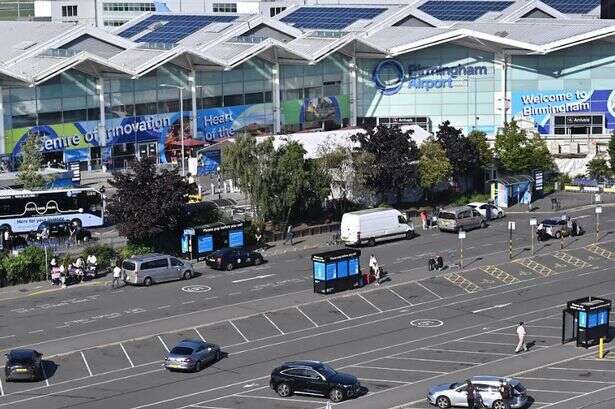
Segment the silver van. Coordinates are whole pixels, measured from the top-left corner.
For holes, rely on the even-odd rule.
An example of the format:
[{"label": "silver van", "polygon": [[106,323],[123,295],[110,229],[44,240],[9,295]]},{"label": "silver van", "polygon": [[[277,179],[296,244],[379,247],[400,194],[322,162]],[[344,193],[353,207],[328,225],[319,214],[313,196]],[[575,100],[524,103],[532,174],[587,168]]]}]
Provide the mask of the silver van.
[{"label": "silver van", "polygon": [[172,256],[153,253],[153,254],[134,256],[124,260],[122,264],[122,271],[124,280],[127,284],[142,285],[149,286],[154,283],[182,279],[190,279],[193,275],[193,267],[191,263],[184,261]]},{"label": "silver van", "polygon": [[456,232],[460,230],[469,230],[475,228],[485,228],[487,225],[485,220],[478,211],[468,206],[463,206],[459,207],[449,208],[441,210],[438,216],[438,228],[442,231],[449,231]]}]

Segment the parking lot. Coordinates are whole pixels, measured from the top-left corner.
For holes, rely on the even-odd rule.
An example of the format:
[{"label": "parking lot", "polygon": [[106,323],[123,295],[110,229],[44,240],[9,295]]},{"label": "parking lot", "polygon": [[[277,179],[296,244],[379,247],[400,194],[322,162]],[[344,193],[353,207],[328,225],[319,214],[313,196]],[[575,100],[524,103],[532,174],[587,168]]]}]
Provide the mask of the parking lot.
[{"label": "parking lot", "polygon": [[[6,396],[22,396],[32,390],[69,384],[76,381],[155,368],[159,368],[164,355],[179,339],[198,338],[219,344],[232,355],[239,348],[254,343],[319,331],[324,327],[334,327],[352,321],[367,321],[387,313],[399,311],[412,311],[440,300],[462,296],[469,293],[488,292],[496,288],[547,278],[561,274],[582,274],[606,267],[614,259],[615,243],[603,243],[581,249],[557,251],[553,254],[461,271],[452,268],[437,276],[417,281],[366,288],[360,291],[324,298],[318,301],[282,309],[209,324],[172,333],[167,333],[79,351],[60,356],[46,357],[45,368],[46,379],[40,383],[6,383],[2,375],[2,393]],[[515,356],[513,349],[516,342],[515,328],[508,326],[472,336],[398,353],[367,362],[357,363],[343,369],[358,376],[371,393],[381,392]],[[535,399],[532,408],[545,406],[611,383],[608,379],[608,371],[615,371],[615,361],[596,362],[586,358],[578,364],[564,364],[598,373],[589,377],[579,370],[580,388],[563,391],[562,383],[569,382],[553,375],[564,370],[546,368],[522,374],[521,379]],[[325,399],[300,396],[282,400],[269,389],[263,388],[216,400],[213,406],[209,402],[195,407],[212,407],[230,409],[291,408],[311,409],[324,405]],[[533,342],[530,354],[561,343],[561,314],[555,314],[527,324],[529,340]],[[442,325],[437,322],[417,322],[416,326]]]}]

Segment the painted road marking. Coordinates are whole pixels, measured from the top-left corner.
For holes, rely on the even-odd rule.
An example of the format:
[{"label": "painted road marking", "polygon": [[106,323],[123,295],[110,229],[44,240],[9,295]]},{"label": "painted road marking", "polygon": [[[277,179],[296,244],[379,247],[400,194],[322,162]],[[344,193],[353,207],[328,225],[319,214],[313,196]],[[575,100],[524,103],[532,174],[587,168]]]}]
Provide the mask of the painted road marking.
[{"label": "painted road marking", "polygon": [[248,281],[266,278],[277,275],[275,274],[268,274],[264,275],[261,275],[243,279],[233,280],[232,283],[234,283],[234,284]]},{"label": "painted road marking", "polygon": [[[480,362],[458,361],[452,360],[442,360],[434,359],[418,358],[406,357],[402,357],[398,355],[393,355],[392,357],[396,359],[407,360],[424,361],[429,362],[452,363],[471,365],[478,365],[482,363]],[[403,354],[407,352],[404,352],[400,354]]]},{"label": "painted road marking", "polygon": [[567,263],[575,266],[575,267],[583,269],[591,266],[591,264],[584,261],[565,252],[557,252],[553,254],[553,256]]},{"label": "painted road marking", "polygon": [[196,327],[192,329],[195,331],[202,341],[206,342],[205,338],[202,335],[198,330]]},{"label": "painted road marking", "polygon": [[407,300],[398,293],[391,288],[388,288],[386,289],[395,295],[406,303],[410,306],[414,305],[413,304]]},{"label": "painted road marking", "polygon": [[27,332],[30,334],[40,333],[45,331],[41,329],[39,330],[35,330]]},{"label": "painted road marking", "polygon": [[419,281],[416,281],[416,284],[439,299],[443,299],[442,297],[430,289],[428,288]]},{"label": "painted road marking", "polygon": [[350,320],[350,317],[347,315],[339,308],[329,300],[327,300],[327,302],[343,315],[347,320]]},{"label": "painted road marking", "polygon": [[128,354],[122,343],[120,342],[119,344],[126,357],[128,361],[131,366],[131,368],[134,368],[134,364]]},{"label": "painted road marking", "polygon": [[[513,356],[513,354],[500,353],[490,352],[467,351],[461,350],[447,349],[441,348],[423,348],[430,351],[455,352],[453,353],[466,353],[477,354],[488,355],[507,356]],[[459,342],[457,341],[450,341],[453,342]]]},{"label": "painted road marking", "polygon": [[16,335],[9,335],[5,336],[0,336],[0,339],[3,339],[16,337]]},{"label": "painted road marking", "polygon": [[506,284],[513,284],[521,281],[512,275],[501,269],[493,265],[479,267],[480,270]]},{"label": "painted road marking", "polygon": [[189,285],[191,286],[186,286],[181,288],[182,291],[190,293],[203,293],[207,292],[211,290],[211,287],[204,285]]},{"label": "painted road marking", "polygon": [[275,400],[287,402],[300,402],[313,404],[318,403],[318,402],[314,400],[300,399],[293,398],[292,400],[285,398],[270,396],[260,396],[256,395],[244,394],[240,393],[233,396],[258,399]]},{"label": "painted road marking", "polygon": [[86,368],[88,372],[90,377],[93,376],[92,372],[88,363],[82,350],[80,353]]},{"label": "painted road marking", "polygon": [[367,303],[374,308],[380,313],[384,312],[378,307],[364,297],[360,294],[357,294],[359,297]]},{"label": "painted road marking", "polygon": [[170,351],[168,347],[164,341],[161,337],[162,336],[157,336],[157,337],[163,346],[165,350],[166,350],[168,354]]},{"label": "painted road marking", "polygon": [[559,273],[545,266],[530,259],[526,258],[521,258],[523,259],[519,259],[512,261],[519,264],[520,264],[529,269],[535,272],[543,277],[548,277]]},{"label": "painted road marking", "polygon": [[410,325],[417,327],[424,328],[430,328],[439,327],[443,325],[443,321],[435,319],[418,319],[410,322]]},{"label": "painted road marking", "polygon": [[455,273],[448,273],[441,276],[453,284],[461,288],[468,293],[472,293],[480,290],[480,287],[475,284],[469,280],[459,274]]},{"label": "painted road marking", "polygon": [[285,333],[268,317],[266,313],[263,313],[264,318],[268,321],[274,326],[276,330],[280,332],[280,334],[285,335]]},{"label": "painted road marking", "polygon": [[0,396],[4,396],[4,391],[2,383],[2,381],[0,378]]},{"label": "painted road marking", "polygon": [[354,365],[350,366],[352,367],[359,368],[372,369],[390,371],[412,372],[422,372],[429,373],[442,374],[446,374],[446,372],[428,370],[410,369],[392,368],[376,366]]},{"label": "painted road marking", "polygon": [[319,327],[319,325],[315,322],[304,312],[298,306],[296,307],[295,307],[302,315],[312,323],[314,327]]},{"label": "painted road marking", "polygon": [[245,341],[245,342],[249,342],[248,338],[244,335],[234,323],[232,320],[228,320],[229,323],[237,332]]},{"label": "painted road marking", "polygon": [[490,310],[495,309],[503,308],[508,306],[512,304],[513,303],[507,303],[505,304],[500,304],[480,309],[478,309],[471,312],[474,313],[474,314]]},{"label": "painted road marking", "polygon": [[587,245],[586,249],[591,252],[600,256],[606,258],[610,260],[615,260],[615,253],[614,253],[595,244],[592,244],[588,246]]}]

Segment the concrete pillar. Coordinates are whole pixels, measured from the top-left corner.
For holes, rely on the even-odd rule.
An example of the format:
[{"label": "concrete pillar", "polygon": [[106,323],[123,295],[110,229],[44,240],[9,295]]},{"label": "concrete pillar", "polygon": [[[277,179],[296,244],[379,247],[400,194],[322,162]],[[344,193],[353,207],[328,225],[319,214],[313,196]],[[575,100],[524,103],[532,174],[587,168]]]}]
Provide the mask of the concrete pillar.
[{"label": "concrete pillar", "polygon": [[191,90],[192,104],[191,125],[191,129],[192,137],[196,139],[197,133],[197,98],[196,94],[197,90],[196,81],[196,71],[191,69],[190,73],[191,83],[190,82]]},{"label": "concrete pillar", "polygon": [[99,109],[100,117],[98,125],[98,131],[99,143],[101,147],[107,145],[106,134],[106,128],[105,105],[104,82],[103,76],[98,78],[96,89],[97,88],[99,95]]},{"label": "concrete pillar", "polygon": [[5,127],[4,120],[4,108],[2,94],[2,86],[0,86],[0,154],[4,154],[5,152],[5,132],[4,125]]},{"label": "concrete pillar", "polygon": [[495,54],[495,66],[498,67],[499,72],[500,78],[500,98],[496,106],[497,110],[500,114],[500,126],[503,126],[508,120],[508,113],[510,105],[510,99],[508,87],[508,70],[510,58],[505,52]]},{"label": "concrete pillar", "polygon": [[351,126],[357,126],[357,74],[356,59],[354,56],[349,64],[349,77],[350,82],[349,87],[350,118],[349,121]]},{"label": "concrete pillar", "polygon": [[274,63],[272,69],[272,96],[273,118],[273,133],[277,134],[281,132],[281,121],[280,84],[279,63]]}]

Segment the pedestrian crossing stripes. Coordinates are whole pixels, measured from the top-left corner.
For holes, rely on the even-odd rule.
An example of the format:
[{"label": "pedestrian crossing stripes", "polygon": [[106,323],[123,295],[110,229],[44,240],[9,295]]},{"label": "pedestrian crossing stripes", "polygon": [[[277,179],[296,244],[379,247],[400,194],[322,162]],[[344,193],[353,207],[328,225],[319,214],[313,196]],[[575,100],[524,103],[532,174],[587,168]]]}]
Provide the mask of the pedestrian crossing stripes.
[{"label": "pedestrian crossing stripes", "polygon": [[590,264],[585,261],[575,257],[565,252],[557,252],[553,254],[554,257],[559,259],[578,268],[584,268],[589,267],[592,265]]},{"label": "pedestrian crossing stripes", "polygon": [[501,269],[495,266],[490,265],[479,267],[482,271],[499,280],[506,284],[513,284],[521,281],[512,275]]},{"label": "pedestrian crossing stripes", "polygon": [[548,277],[557,274],[557,272],[545,266],[527,258],[518,259],[513,261],[518,263],[544,277]]},{"label": "pedestrian crossing stripes", "polygon": [[586,249],[591,252],[607,259],[615,261],[615,253],[614,253],[595,244],[592,244],[588,246],[587,245]]},{"label": "pedestrian crossing stripes", "polygon": [[472,293],[480,290],[480,287],[464,277],[456,273],[448,273],[443,275],[444,278],[455,285],[463,289],[468,293]]}]

